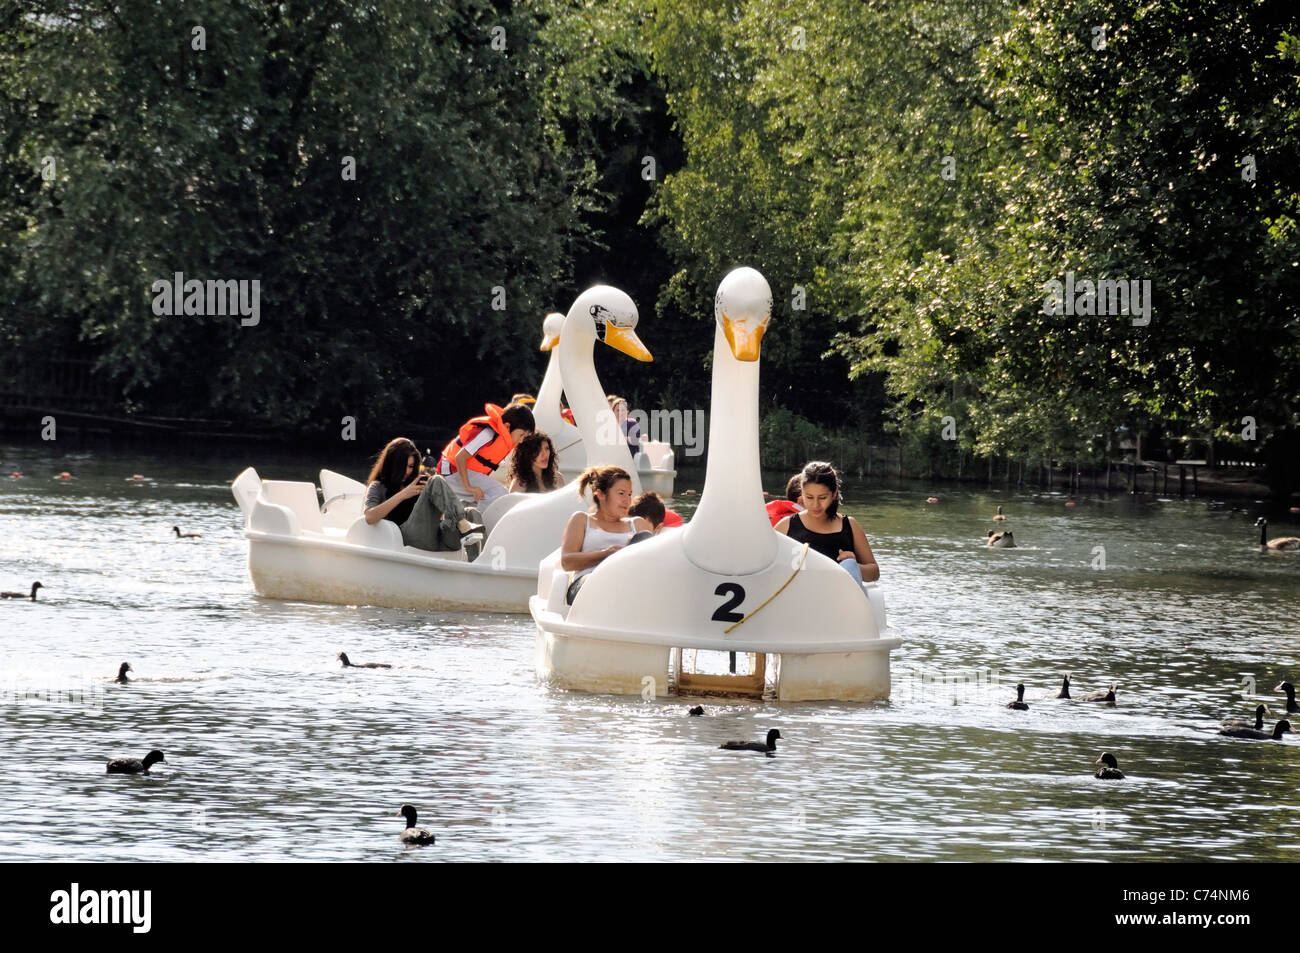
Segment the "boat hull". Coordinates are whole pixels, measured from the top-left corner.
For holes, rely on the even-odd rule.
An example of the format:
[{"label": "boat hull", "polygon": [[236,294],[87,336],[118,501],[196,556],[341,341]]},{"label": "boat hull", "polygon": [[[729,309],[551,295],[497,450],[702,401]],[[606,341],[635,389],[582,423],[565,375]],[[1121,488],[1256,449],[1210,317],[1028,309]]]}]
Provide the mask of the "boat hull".
[{"label": "boat hull", "polygon": [[[536,624],[535,663],[538,678],[552,687],[595,693],[651,696],[669,694],[672,647],[662,638],[655,638],[658,644],[638,643],[629,633],[583,631],[553,610],[539,597],[534,597],[529,606]],[[829,648],[817,646],[751,644],[739,639],[724,645],[711,640],[684,637],[679,640],[685,648],[765,652],[776,666],[775,699],[782,702],[819,701],[871,702],[889,699],[891,688],[890,652],[901,645],[901,639],[890,634],[878,638],[861,640],[854,646],[858,651],[798,651],[802,648]]]},{"label": "boat hull", "polygon": [[269,598],[347,605],[372,605],[399,608],[526,613],[529,598],[536,588],[536,572],[521,572],[432,555],[419,555],[406,552],[384,552],[335,540],[276,535],[249,530],[245,534],[249,544],[248,568],[256,593]]}]

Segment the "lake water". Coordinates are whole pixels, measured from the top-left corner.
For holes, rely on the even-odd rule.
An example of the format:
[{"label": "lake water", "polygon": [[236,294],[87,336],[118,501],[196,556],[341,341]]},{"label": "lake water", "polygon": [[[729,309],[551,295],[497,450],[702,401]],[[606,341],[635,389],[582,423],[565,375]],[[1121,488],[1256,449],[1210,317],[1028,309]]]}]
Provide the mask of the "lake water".
[{"label": "lake water", "polygon": [[[0,796],[0,861],[29,860],[885,860],[1289,860],[1300,856],[1293,814],[1300,802],[1300,734],[1281,744],[1216,737],[1218,719],[1249,716],[1259,700],[1284,712],[1275,684],[1299,678],[1300,556],[1260,554],[1253,522],[1263,505],[1114,495],[1107,500],[1030,492],[850,486],[847,508],[863,523],[880,563],[893,625],[905,641],[894,657],[894,697],[878,705],[706,703],[708,717],[686,718],[687,700],[607,697],[549,690],[534,680],[532,620],[518,616],[328,606],[259,599],[250,588],[241,521],[228,484],[247,462],[268,478],[312,479],[321,462],[258,453],[185,459],[0,446],[0,589],[46,585],[37,602],[0,602],[0,748],[8,755]],[[410,852],[397,845],[402,802],[415,804],[438,845]],[[1076,695],[1119,682],[1116,708],[1042,699],[1069,672]],[[167,755],[150,777],[106,776],[104,761],[156,748]],[[718,751],[720,741],[761,738],[773,726],[785,736],[775,758]],[[979,544],[1001,502],[1020,548],[994,551]],[[1115,753],[1129,780],[1110,784],[1091,777],[1103,749]],[[392,670],[341,670],[337,652],[393,664]],[[1028,713],[1007,710],[1017,681],[1027,684]],[[132,663],[137,681],[125,687],[110,682],[122,660]],[[1300,527],[1274,515],[1270,533],[1300,535]],[[786,474],[770,474],[765,485],[779,491]],[[202,539],[176,540],[173,525]]]}]

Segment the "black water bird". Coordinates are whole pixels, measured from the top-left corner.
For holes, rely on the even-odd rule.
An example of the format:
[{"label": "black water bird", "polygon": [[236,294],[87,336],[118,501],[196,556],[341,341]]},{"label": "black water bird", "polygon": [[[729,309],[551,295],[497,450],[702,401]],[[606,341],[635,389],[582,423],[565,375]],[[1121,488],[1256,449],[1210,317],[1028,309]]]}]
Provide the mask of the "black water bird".
[{"label": "black water bird", "polygon": [[1260,516],[1254,524],[1260,528],[1260,548],[1262,552],[1272,551],[1277,552],[1293,552],[1300,551],[1300,537],[1279,537],[1272,540],[1267,540],[1267,530],[1268,522],[1266,518]]},{"label": "black water bird", "polygon": [[1295,696],[1295,686],[1288,681],[1284,681],[1274,689],[1275,692],[1279,691],[1286,692],[1287,698],[1286,711],[1289,713],[1300,713],[1300,704],[1297,704]]},{"label": "black water bird", "polygon": [[1104,765],[1096,771],[1094,775],[1095,779],[1110,780],[1120,780],[1125,779],[1125,775],[1118,769],[1117,761],[1113,755],[1107,752],[1102,754],[1095,763]]},{"label": "black water bird", "polygon": [[403,804],[397,814],[406,817],[406,827],[398,836],[398,840],[406,846],[423,846],[435,843],[435,835],[426,829],[416,827],[417,815],[416,809],[411,804]]},{"label": "black water bird", "polygon": [[695,706],[689,709],[688,714],[690,716],[702,716],[705,714],[705,710],[703,706]]},{"label": "black water bird", "polygon": [[1287,720],[1279,720],[1271,733],[1249,728],[1238,728],[1222,729],[1219,734],[1225,736],[1250,740],[1269,740],[1282,741],[1282,735],[1292,731],[1290,724]]},{"label": "black water bird", "polygon": [[166,763],[163,752],[155,749],[147,753],[143,760],[131,758],[120,758],[107,762],[107,773],[122,773],[129,774],[148,773],[151,766],[158,762]]},{"label": "black water bird", "polygon": [[1108,690],[1099,690],[1088,693],[1076,700],[1084,702],[1095,702],[1115,705],[1115,693],[1116,685],[1112,682]]},{"label": "black water bird", "polygon": [[129,683],[131,680],[127,677],[126,673],[133,670],[129,663],[122,661],[117,676],[113,679],[116,683],[125,684]]},{"label": "black water bird", "polygon": [[774,728],[769,730],[766,743],[756,742],[730,741],[720,745],[719,749],[762,752],[770,755],[776,752],[776,739],[783,737],[778,730]]},{"label": "black water bird", "polygon": [[1025,687],[1022,683],[1017,685],[1017,699],[1008,703],[1006,707],[1016,710],[1028,710],[1029,706],[1024,701],[1024,695]]},{"label": "black water bird", "polygon": [[1263,731],[1263,726],[1264,716],[1268,710],[1265,705],[1259,704],[1255,710],[1255,718],[1254,722],[1250,722],[1242,720],[1235,720],[1231,719],[1222,721],[1219,726],[1224,729],[1233,729],[1238,728],[1251,729],[1257,731]]},{"label": "black water bird", "polygon": [[1069,691],[1070,679],[1067,675],[1063,677],[1062,687],[1057,693],[1048,695],[1043,697],[1049,698],[1062,699],[1071,699]]},{"label": "black water bird", "polygon": [[38,581],[33,583],[29,593],[9,591],[0,592],[0,598],[7,599],[30,599],[30,601],[36,601],[36,593],[38,589],[45,588],[41,582]]},{"label": "black water bird", "polygon": [[392,668],[391,664],[374,662],[352,663],[345,652],[340,652],[337,657],[342,664],[342,667],[346,668],[350,667],[357,668],[380,669],[378,668],[388,669]]},{"label": "black water bird", "polygon": [[176,526],[171,527],[178,538],[184,539],[201,538],[201,534],[193,533],[181,533],[180,529]]}]

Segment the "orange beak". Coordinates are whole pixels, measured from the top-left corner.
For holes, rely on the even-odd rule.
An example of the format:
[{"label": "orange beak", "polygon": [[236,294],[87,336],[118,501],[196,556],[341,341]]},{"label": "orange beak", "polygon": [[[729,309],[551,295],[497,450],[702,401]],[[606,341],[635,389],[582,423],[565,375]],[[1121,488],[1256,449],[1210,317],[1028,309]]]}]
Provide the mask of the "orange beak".
[{"label": "orange beak", "polygon": [[733,354],[737,360],[748,362],[758,361],[760,355],[761,341],[767,326],[767,319],[760,323],[750,318],[739,320],[733,319],[722,311],[723,330]]}]

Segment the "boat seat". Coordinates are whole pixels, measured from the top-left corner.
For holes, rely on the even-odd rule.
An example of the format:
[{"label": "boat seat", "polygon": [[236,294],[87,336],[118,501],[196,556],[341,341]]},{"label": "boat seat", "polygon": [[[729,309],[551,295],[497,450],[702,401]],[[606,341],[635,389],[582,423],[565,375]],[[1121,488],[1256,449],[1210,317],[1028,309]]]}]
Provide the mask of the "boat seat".
[{"label": "boat seat", "polygon": [[334,528],[346,531],[357,517],[363,515],[364,507],[364,494],[346,493],[327,498],[321,507],[323,523],[326,529]]},{"label": "boat seat", "polygon": [[570,574],[560,567],[560,556],[561,550],[557,548],[539,563],[538,584],[538,596],[546,601],[547,611],[558,613],[561,617],[567,617],[569,607],[566,603],[565,598],[570,581]]},{"label": "boat seat", "polygon": [[491,503],[483,512],[481,521],[489,534],[505,514],[515,506],[527,501],[531,495],[522,493],[507,493]]},{"label": "boat seat", "polygon": [[638,469],[669,470],[675,469],[675,453],[667,442],[641,441],[641,451],[637,455],[635,464]]},{"label": "boat seat", "polygon": [[405,548],[400,529],[396,524],[389,520],[381,519],[372,525],[367,523],[363,515],[352,522],[347,531],[345,542],[370,548],[397,551],[401,551]]},{"label": "boat seat", "polygon": [[247,523],[261,488],[262,481],[254,468],[250,467],[240,473],[232,483],[232,491],[241,510],[245,523]]},{"label": "boat seat", "polygon": [[323,495],[327,501],[338,496],[355,494],[364,497],[366,490],[366,485],[354,479],[327,469],[321,469],[319,473],[319,480]]},{"label": "boat seat", "polygon": [[261,484],[261,496],[266,502],[286,507],[294,513],[302,530],[317,533],[323,533],[323,523],[318,502],[317,489],[314,484],[305,482],[263,480]]},{"label": "boat seat", "polygon": [[884,594],[878,583],[874,582],[862,582],[862,587],[872,610],[874,620],[876,624],[878,637],[883,637],[887,627],[887,618]]}]

